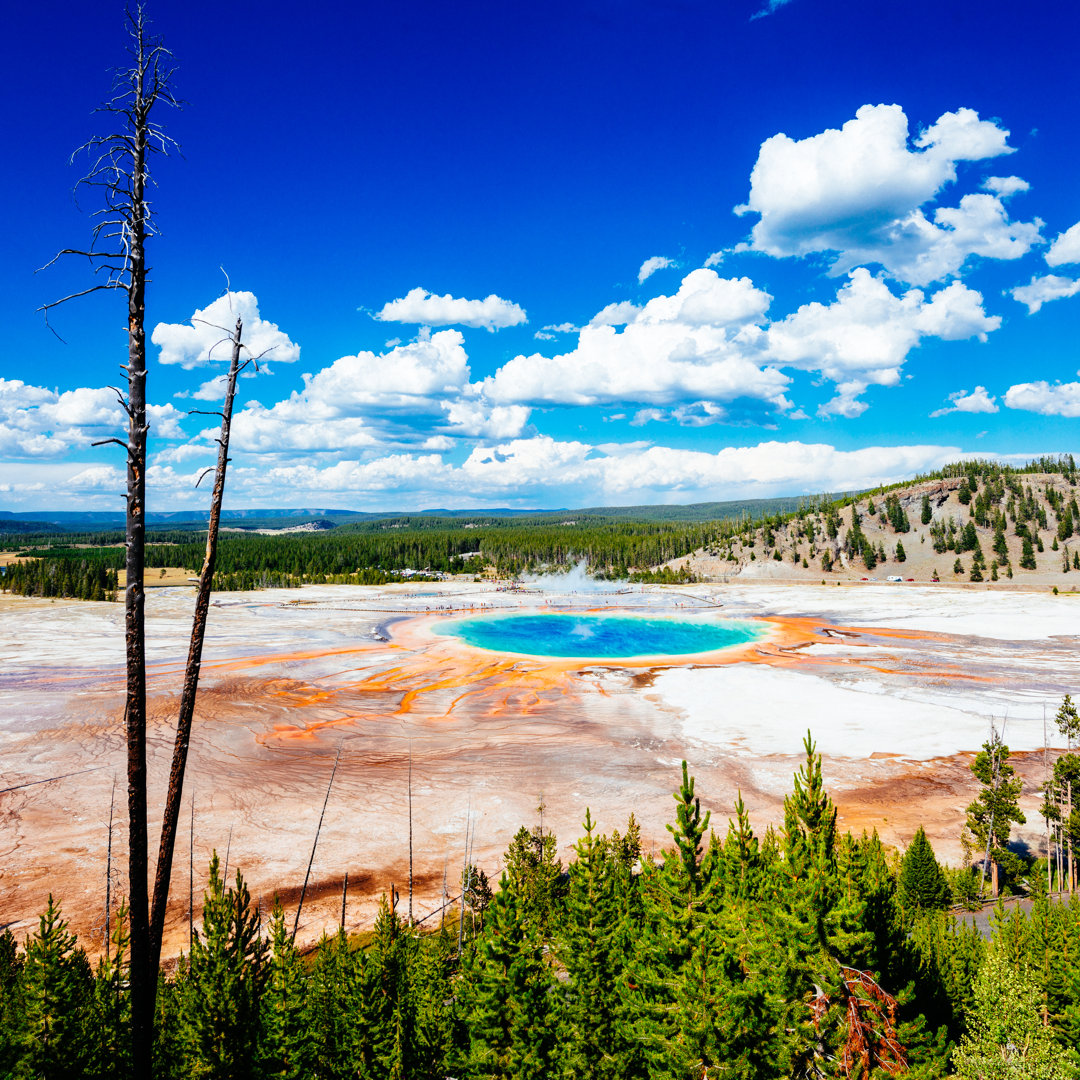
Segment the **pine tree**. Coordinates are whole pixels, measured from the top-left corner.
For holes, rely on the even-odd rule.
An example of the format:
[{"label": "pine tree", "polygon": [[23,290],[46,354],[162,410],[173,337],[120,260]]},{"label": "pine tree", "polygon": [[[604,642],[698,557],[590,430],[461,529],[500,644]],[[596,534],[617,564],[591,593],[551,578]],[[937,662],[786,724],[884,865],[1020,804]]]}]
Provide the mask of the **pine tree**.
[{"label": "pine tree", "polygon": [[915,984],[929,1027],[936,1029],[944,1027],[949,1041],[956,1043],[963,1033],[965,1021],[973,1006],[973,988],[975,979],[986,952],[986,944],[979,929],[973,923],[959,923],[945,912],[923,910],[912,919],[905,940],[905,946],[913,964]]},{"label": "pine tree", "polygon": [[15,939],[10,930],[4,930],[0,937],[0,1076],[10,1076],[20,1053],[21,1036],[24,1022],[22,996],[22,979],[23,957],[19,954]]},{"label": "pine tree", "polygon": [[130,1069],[130,998],[127,992],[127,964],[128,944],[126,904],[122,903],[116,914],[111,936],[112,948],[108,957],[100,959],[95,975],[92,1004],[94,1041],[92,1053],[93,1062],[92,1073],[98,1077],[126,1076]]},{"label": "pine tree", "polygon": [[443,1080],[448,1074],[448,1061],[453,1049],[455,1037],[459,1030],[454,1001],[455,987],[452,980],[456,969],[456,940],[444,929],[419,941],[419,952],[410,967],[410,991],[414,1016],[413,1080]]},{"label": "pine tree", "polygon": [[1003,527],[999,524],[995,531],[993,546],[993,550],[1002,562],[1008,562],[1008,546]]},{"label": "pine tree", "polygon": [[312,1073],[314,1064],[313,1041],[306,1020],[307,979],[300,959],[285,923],[284,911],[276,901],[269,922],[271,952],[267,970],[266,988],[261,1001],[261,1036],[260,1047],[261,1073],[269,1080],[303,1080]]},{"label": "pine tree", "polygon": [[1070,751],[1080,738],[1080,714],[1074,704],[1070,695],[1066,694],[1056,714],[1055,719],[1060,733],[1067,738]]},{"label": "pine tree", "polygon": [[720,885],[726,896],[753,901],[760,897],[767,868],[760,844],[750,825],[748,813],[740,791],[737,795],[735,805],[735,817],[729,820],[728,834],[717,858],[716,871]]},{"label": "pine tree", "polygon": [[827,938],[826,918],[836,899],[835,866],[836,808],[824,788],[820,756],[808,731],[804,744],[807,760],[794,777],[794,793],[785,798],[784,840],[786,862],[790,876],[811,884],[814,907],[818,915],[817,938],[823,945]]},{"label": "pine tree", "polygon": [[534,921],[545,934],[560,893],[561,864],[557,858],[557,841],[555,835],[536,826],[531,831],[523,825],[515,835],[505,855],[504,861],[505,871],[523,906],[525,916]]},{"label": "pine tree", "polygon": [[558,1049],[557,1035],[559,1015],[554,974],[545,959],[539,924],[531,916],[513,882],[504,874],[489,911],[486,929],[465,961],[460,986],[461,1003],[468,1030],[468,1047],[465,1052],[464,1069],[470,1077],[489,1077],[501,1080],[526,1080],[554,1074]]},{"label": "pine tree", "polygon": [[204,896],[202,930],[195,933],[182,1003],[184,1032],[192,1076],[226,1080],[236,1080],[257,1075],[261,999],[267,975],[266,944],[260,936],[258,913],[251,908],[250,895],[238,870],[235,887],[227,887],[220,875],[218,855],[215,851],[210,862],[209,890]]},{"label": "pine tree", "polygon": [[562,1069],[566,1075],[618,1079],[626,1074],[626,1058],[623,987],[626,967],[624,909],[619,896],[634,887],[627,867],[605,837],[596,837],[588,808],[583,826],[585,833],[575,848],[577,857],[570,867],[570,882],[557,952],[567,972],[566,1009],[562,1041]]},{"label": "pine tree", "polygon": [[[866,905],[860,889],[845,885],[838,856],[836,824],[837,810],[824,788],[820,757],[809,733],[804,740],[806,761],[794,778],[794,793],[785,799],[784,848],[785,875],[780,926],[787,953],[780,983],[793,998],[782,1023],[790,1035],[781,1062],[790,1073],[817,1069],[822,1060],[838,1055],[845,1036],[845,984],[840,964],[858,966],[871,955],[872,936],[865,927]],[[810,998],[815,1003],[808,1009],[805,1003]]]},{"label": "pine tree", "polygon": [[921,509],[921,522],[925,525],[929,524],[932,520],[932,510],[929,497],[926,493],[922,496]]},{"label": "pine tree", "polygon": [[21,981],[23,1004],[22,1044],[20,1058],[12,1074],[17,1080],[69,1080],[87,1075],[92,1055],[92,1045],[90,1028],[92,989],[89,965],[50,893],[46,912],[40,917],[38,931],[27,939]]},{"label": "pine tree", "polygon": [[786,994],[777,975],[785,966],[776,954],[781,939],[776,922],[777,888],[784,876],[774,835],[769,833],[764,844],[754,835],[741,794],[737,794],[734,819],[730,819],[725,843],[712,843],[713,875],[720,891],[714,911],[716,941],[721,945],[714,967],[724,980],[717,995],[725,1002],[714,1018],[719,1054],[727,1074],[733,1077],[762,1077],[772,1075],[774,1062],[780,1057]]},{"label": "pine tree", "polygon": [[991,862],[997,862],[1008,875],[1015,875],[1022,868],[1019,858],[1007,848],[1012,824],[1025,824],[1026,818],[1018,803],[1022,782],[1008,762],[1009,750],[995,730],[975,759],[970,768],[982,786],[977,798],[967,807],[967,826],[975,837],[981,852],[986,852]]},{"label": "pine tree", "polygon": [[1037,568],[1033,545],[1029,536],[1025,535],[1022,542],[1022,554],[1019,564],[1022,569],[1028,569],[1033,570]]},{"label": "pine tree", "polygon": [[415,1022],[410,983],[410,969],[418,942],[412,931],[405,927],[384,895],[376,918],[372,942],[365,965],[365,988],[369,1006],[367,1020],[376,1073],[391,1080],[407,1080],[414,1071]]},{"label": "pine tree", "polygon": [[323,937],[317,948],[306,991],[304,1026],[312,1043],[313,1064],[311,1074],[323,1080],[343,1080],[347,1078],[372,1076],[378,1067],[370,1027],[376,1009],[366,975],[363,953],[351,951],[345,934],[339,930],[333,937]]},{"label": "pine tree", "polygon": [[[641,874],[644,927],[634,963],[633,981],[636,986],[636,1037],[644,1052],[649,1076],[672,1078],[685,1076],[692,1069],[704,1070],[709,1064],[709,1032],[703,1029],[701,1018],[716,1008],[706,987],[713,985],[706,972],[710,957],[708,898],[711,883],[708,865],[702,867],[702,843],[711,816],[708,811],[703,816],[685,760],[682,765],[682,783],[673,796],[676,802],[676,823],[666,825],[675,842],[675,849],[665,851],[660,864],[648,859]],[[688,995],[686,983],[693,970],[702,979]]]},{"label": "pine tree", "polygon": [[185,1039],[183,1011],[188,969],[188,958],[181,953],[176,970],[170,979],[160,973],[156,1006],[153,1069],[154,1080],[188,1080],[191,1072],[188,1060],[188,1045]]},{"label": "pine tree", "polygon": [[774,973],[778,971],[773,944],[761,919],[761,897],[747,895],[746,899],[724,896],[723,867],[744,863],[745,873],[737,873],[729,885],[753,893],[761,867],[759,850],[742,808],[730,858],[725,857],[722,843],[713,835],[706,850],[701,850],[710,815],[703,815],[684,762],[682,784],[676,793],[677,821],[670,827],[676,848],[665,852],[661,864],[646,859],[641,876],[644,924],[633,967],[636,1043],[645,1051],[646,1067],[623,1075],[675,1078],[718,1074],[718,1069],[735,1078],[768,1075],[778,1055],[777,1036],[783,1017],[783,998],[770,992]]},{"label": "pine tree", "polygon": [[898,898],[904,907],[910,909],[943,909],[950,903],[951,895],[946,877],[937,860],[922,826],[920,825],[902,860],[898,891]]}]

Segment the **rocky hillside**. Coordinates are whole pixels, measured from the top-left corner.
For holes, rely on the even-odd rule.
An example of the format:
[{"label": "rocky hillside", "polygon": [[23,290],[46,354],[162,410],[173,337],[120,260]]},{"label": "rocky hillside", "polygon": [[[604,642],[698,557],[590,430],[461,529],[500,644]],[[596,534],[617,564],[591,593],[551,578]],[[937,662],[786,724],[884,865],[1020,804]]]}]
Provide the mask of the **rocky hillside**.
[{"label": "rocky hillside", "polygon": [[1062,590],[1080,588],[1080,511],[1076,470],[1071,457],[1014,470],[989,462],[964,462],[930,478],[831,503],[822,503],[750,526],[728,538],[669,564],[676,571],[684,568],[702,580],[884,580],[892,576],[921,582],[1056,585]]}]

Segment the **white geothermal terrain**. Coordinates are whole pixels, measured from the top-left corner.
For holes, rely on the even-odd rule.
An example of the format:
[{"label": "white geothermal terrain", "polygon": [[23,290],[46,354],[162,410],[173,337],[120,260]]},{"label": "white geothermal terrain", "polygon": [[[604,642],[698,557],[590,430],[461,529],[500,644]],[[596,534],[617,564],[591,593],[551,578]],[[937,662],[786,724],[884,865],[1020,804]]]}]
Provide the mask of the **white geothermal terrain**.
[{"label": "white geothermal terrain", "polygon": [[[473,859],[496,881],[503,851],[519,825],[536,823],[539,803],[565,859],[588,806],[603,832],[622,828],[633,811],[649,846],[663,846],[681,759],[688,760],[714,827],[722,830],[740,789],[757,830],[778,823],[808,728],[824,756],[826,779],[847,828],[878,830],[886,842],[902,847],[922,823],[942,857],[958,861],[965,808],[978,790],[967,766],[996,722],[1025,781],[1023,841],[1039,851],[1043,827],[1037,811],[1045,748],[1063,744],[1051,721],[1064,693],[1080,691],[1080,598],[1047,593],[900,584],[788,585],[779,583],[601,588],[569,575],[504,591],[485,583],[366,587],[332,586],[216,595],[210,615],[185,799],[194,809],[192,854],[196,908],[213,848],[242,870],[256,898],[296,903],[335,756],[342,750],[304,908],[301,937],[309,942],[337,922],[345,873],[349,873],[347,923],[369,924],[381,892],[408,886],[408,779],[411,761],[416,915],[434,912],[461,872],[467,822],[473,834]],[[0,896],[6,921],[21,935],[54,893],[91,946],[102,922],[109,811],[115,783],[114,876],[124,868],[123,605],[0,597]],[[502,656],[432,632],[448,616],[514,610],[760,619],[767,632],[758,642],[719,652],[635,661]],[[150,703],[151,835],[156,838],[193,599],[189,588],[149,589],[147,620]],[[175,865],[168,948],[187,948],[189,855],[186,820]]]}]

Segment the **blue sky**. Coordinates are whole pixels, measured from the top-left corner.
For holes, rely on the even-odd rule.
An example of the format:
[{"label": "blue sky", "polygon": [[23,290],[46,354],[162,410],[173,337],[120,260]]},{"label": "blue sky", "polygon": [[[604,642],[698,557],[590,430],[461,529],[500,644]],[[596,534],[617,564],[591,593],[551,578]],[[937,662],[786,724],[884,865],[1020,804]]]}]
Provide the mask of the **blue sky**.
[{"label": "blue sky", "polygon": [[[202,506],[193,481],[214,458],[204,416],[221,387],[195,312],[223,321],[243,312],[254,349],[270,348],[268,370],[240,386],[227,505],[373,509],[488,506],[545,507],[695,501],[831,490],[902,478],[965,454],[1020,456],[1078,450],[1080,267],[1077,14],[1074,4],[922,3],[852,6],[849,1],[581,0],[573,4],[370,5],[168,2],[147,9],[180,64],[175,86],[186,106],[164,119],[184,155],[156,162],[153,200],[162,233],[150,245],[151,509]],[[88,444],[120,429],[110,391],[126,352],[122,296],[98,293],[55,312],[52,335],[37,307],[91,283],[78,259],[35,273],[60,248],[86,243],[93,197],[70,195],[80,171],[67,157],[105,122],[92,114],[124,56],[121,8],[73,2],[10,12],[2,47],[7,233],[0,355],[0,507],[12,510],[122,507],[120,450]]]}]

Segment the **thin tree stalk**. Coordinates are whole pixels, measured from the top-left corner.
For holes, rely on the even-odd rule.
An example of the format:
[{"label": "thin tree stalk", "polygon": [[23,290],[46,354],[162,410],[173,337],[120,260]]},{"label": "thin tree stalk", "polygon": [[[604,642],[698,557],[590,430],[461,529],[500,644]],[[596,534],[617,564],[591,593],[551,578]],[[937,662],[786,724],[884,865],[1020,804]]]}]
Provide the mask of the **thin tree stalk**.
[{"label": "thin tree stalk", "polygon": [[230,825],[227,841],[226,853],[222,878],[227,883],[228,871],[231,849],[231,842],[233,831],[233,826]]},{"label": "thin tree stalk", "polygon": [[343,740],[339,743],[335,762],[331,774],[319,819],[307,870],[302,888],[294,923],[291,940],[295,942],[304,900],[316,852],[318,841],[334,779],[340,759],[343,744]]},{"label": "thin tree stalk", "polygon": [[189,930],[189,956],[193,945],[193,908],[194,900],[193,875],[194,853],[193,848],[194,826],[194,794],[192,793],[190,804],[189,847],[189,908],[188,912]]},{"label": "thin tree stalk", "polygon": [[413,899],[414,885],[413,862],[413,826],[412,803],[412,775],[413,759],[412,744],[410,739],[409,746],[408,794],[408,834],[409,855],[408,908],[408,922],[411,929],[413,925]]},{"label": "thin tree stalk", "polygon": [[1052,847],[1051,843],[1050,806],[1049,802],[1050,797],[1048,757],[1048,742],[1046,712],[1045,702],[1043,708],[1043,719],[1044,749],[1043,753],[1044,775],[1044,800],[1047,813],[1044,818],[1046,826],[1047,860],[1047,875],[1048,897],[1052,894],[1053,889],[1052,870]]},{"label": "thin tree stalk", "polygon": [[107,962],[110,955],[111,927],[111,871],[113,827],[115,800],[115,777],[114,777],[110,802],[110,811],[108,829],[105,910],[105,957]]},{"label": "thin tree stalk", "polygon": [[458,953],[461,954],[463,946],[464,918],[465,900],[471,881],[471,874],[469,874],[469,833],[471,822],[471,800],[470,802],[466,822],[465,845],[462,879],[463,885],[461,896],[461,902],[459,914]]},{"label": "thin tree stalk", "polygon": [[224,402],[204,561],[199,577],[184,683],[181,696],[169,783],[163,817],[155,877],[151,923],[152,966],[156,972],[160,958],[175,843],[182,800],[184,780],[201,665],[201,660],[215,564],[227,466],[232,414],[240,363],[243,323],[239,316],[231,336],[232,350]]},{"label": "thin tree stalk", "polygon": [[1065,807],[1065,819],[1068,830],[1065,835],[1065,841],[1068,846],[1069,870],[1069,896],[1077,891],[1077,875],[1076,864],[1072,859],[1072,781],[1070,777],[1065,783],[1066,802]]}]

